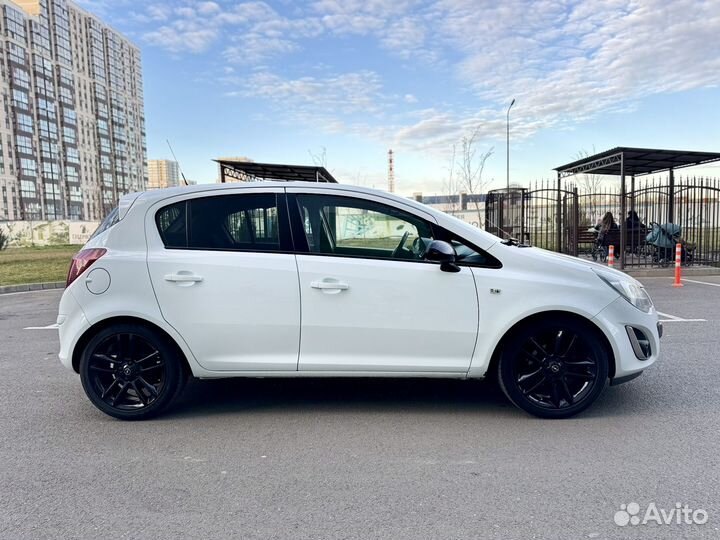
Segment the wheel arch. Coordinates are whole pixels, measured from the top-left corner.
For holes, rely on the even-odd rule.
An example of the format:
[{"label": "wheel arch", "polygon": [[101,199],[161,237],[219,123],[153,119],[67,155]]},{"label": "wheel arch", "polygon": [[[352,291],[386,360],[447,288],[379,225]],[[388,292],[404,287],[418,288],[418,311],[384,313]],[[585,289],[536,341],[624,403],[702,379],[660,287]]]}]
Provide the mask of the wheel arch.
[{"label": "wheel arch", "polygon": [[568,319],[578,322],[596,334],[606,351],[610,360],[608,367],[609,371],[608,375],[611,380],[615,377],[617,360],[614,350],[610,341],[602,328],[589,318],[573,312],[560,310],[551,310],[534,313],[514,323],[505,333],[497,343],[493,351],[489,365],[485,375],[486,378],[497,372],[497,368],[502,351],[505,343],[524,327],[530,325],[534,321],[552,317]]},{"label": "wheel arch", "polygon": [[181,361],[182,368],[188,376],[192,376],[192,371],[186,355],[182,348],[168,332],[156,324],[140,317],[128,316],[114,316],[97,322],[88,328],[77,341],[73,350],[72,357],[72,366],[75,372],[79,374],[79,367],[81,355],[87,344],[97,333],[108,327],[118,324],[138,324],[156,332],[166,340],[169,345],[175,349]]}]

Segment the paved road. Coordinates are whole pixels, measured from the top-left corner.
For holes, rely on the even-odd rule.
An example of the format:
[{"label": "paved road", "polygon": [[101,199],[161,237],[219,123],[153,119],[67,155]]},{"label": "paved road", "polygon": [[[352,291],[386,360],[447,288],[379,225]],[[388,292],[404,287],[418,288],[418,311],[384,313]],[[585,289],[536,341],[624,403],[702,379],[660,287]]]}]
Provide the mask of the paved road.
[{"label": "paved road", "polygon": [[[488,383],[456,381],[212,381],[192,383],[179,406],[157,421],[125,424],[102,415],[84,398],[78,378],[58,365],[56,332],[22,328],[53,324],[59,291],[0,296],[0,538],[213,538],[482,539],[629,538],[667,539],[720,537],[720,394],[718,356],[720,348],[720,286],[689,283],[678,291],[665,279],[647,279],[659,310],[679,319],[707,319],[707,322],[667,322],[663,361],[636,381],[608,390],[590,411],[566,422],[532,419],[512,407]],[[612,519],[622,504],[632,502],[671,510],[677,501],[709,512],[707,525],[617,526]],[[697,280],[720,285],[716,277]]]}]

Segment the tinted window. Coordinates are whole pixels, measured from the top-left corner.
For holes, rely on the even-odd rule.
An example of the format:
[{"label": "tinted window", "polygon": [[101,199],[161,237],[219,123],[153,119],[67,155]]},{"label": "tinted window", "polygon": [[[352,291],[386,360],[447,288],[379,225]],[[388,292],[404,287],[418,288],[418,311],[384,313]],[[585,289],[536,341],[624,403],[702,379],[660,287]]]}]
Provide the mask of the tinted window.
[{"label": "tinted window", "polygon": [[90,238],[90,239],[94,238],[103,232],[107,230],[119,222],[119,210],[117,207],[112,210],[102,222]]},{"label": "tinted window", "polygon": [[186,207],[186,202],[185,201],[165,207],[156,214],[156,221],[161,238],[166,248],[183,248],[187,247]]},{"label": "tinted window", "polygon": [[433,238],[431,226],[421,219],[392,207],[365,200],[341,197],[320,195],[297,195],[298,202],[310,252],[332,255],[374,258],[391,258],[409,260],[421,260],[427,245]]},{"label": "tinted window", "polygon": [[248,195],[230,195],[193,199],[165,207],[157,213],[156,219],[160,234],[166,247],[215,250],[280,251],[280,241],[277,198],[276,194],[250,194]]}]

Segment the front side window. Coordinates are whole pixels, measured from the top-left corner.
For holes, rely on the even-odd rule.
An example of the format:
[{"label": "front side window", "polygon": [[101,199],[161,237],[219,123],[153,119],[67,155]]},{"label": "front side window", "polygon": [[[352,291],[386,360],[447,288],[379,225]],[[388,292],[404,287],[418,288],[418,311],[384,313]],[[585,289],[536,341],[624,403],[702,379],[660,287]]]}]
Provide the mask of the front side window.
[{"label": "front side window", "polygon": [[354,257],[408,260],[422,260],[426,247],[433,238],[432,228],[429,223],[410,214],[392,207],[366,200],[342,197],[321,195],[298,195],[297,199],[310,252],[319,254]]},{"label": "front side window", "polygon": [[166,248],[238,251],[281,251],[281,246],[277,198],[276,194],[249,194],[247,195],[228,195],[193,199],[166,206],[156,214],[156,222],[161,237]]}]

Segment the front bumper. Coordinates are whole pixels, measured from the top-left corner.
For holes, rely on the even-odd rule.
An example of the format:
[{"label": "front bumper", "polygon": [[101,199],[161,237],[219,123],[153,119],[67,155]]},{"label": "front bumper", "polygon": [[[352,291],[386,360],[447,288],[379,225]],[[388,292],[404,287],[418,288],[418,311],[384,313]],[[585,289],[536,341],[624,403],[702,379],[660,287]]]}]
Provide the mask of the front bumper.
[{"label": "front bumper", "polygon": [[[653,308],[650,313],[644,313],[633,306],[623,298],[619,297],[596,316],[594,320],[603,331],[611,344],[615,358],[615,371],[612,384],[618,384],[630,379],[633,375],[638,375],[657,360],[660,354],[660,327],[657,313]],[[637,340],[633,341],[631,333],[643,336],[643,340],[648,341],[639,348]]]}]

